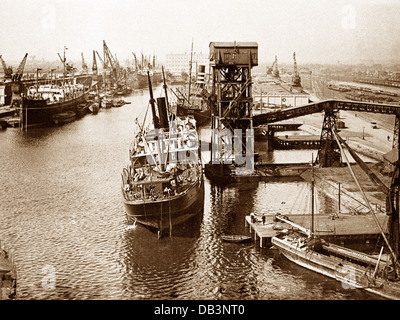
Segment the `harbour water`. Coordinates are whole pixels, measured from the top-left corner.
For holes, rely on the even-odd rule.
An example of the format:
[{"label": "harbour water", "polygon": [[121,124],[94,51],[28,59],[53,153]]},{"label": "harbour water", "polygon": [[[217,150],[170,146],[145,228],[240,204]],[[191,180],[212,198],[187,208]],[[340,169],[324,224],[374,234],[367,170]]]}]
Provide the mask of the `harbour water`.
[{"label": "harbour water", "polygon": [[[198,218],[183,230],[173,230],[172,236],[158,240],[157,235],[140,226],[132,227],[127,224],[122,203],[120,174],[128,159],[128,150],[134,134],[135,118],[143,119],[150,96],[145,89],[123,99],[132,102],[122,107],[102,110],[96,115],[89,115],[68,125],[43,129],[32,129],[26,132],[12,128],[0,132],[1,166],[0,203],[0,236],[12,249],[19,274],[17,299],[233,299],[256,300],[279,299],[373,299],[378,298],[358,290],[346,289],[338,282],[295,265],[273,250],[259,247],[254,243],[240,244],[226,243],[221,240],[221,234],[245,234],[244,218],[251,213],[310,213],[310,186],[300,179],[289,179],[242,183],[221,189],[206,181],[204,207]],[[271,158],[278,162],[290,159],[305,163],[311,159],[310,151],[283,151],[274,153]],[[338,208],[332,200],[318,192],[317,210],[328,214]],[[161,88],[155,88],[155,97],[161,92]]]}]

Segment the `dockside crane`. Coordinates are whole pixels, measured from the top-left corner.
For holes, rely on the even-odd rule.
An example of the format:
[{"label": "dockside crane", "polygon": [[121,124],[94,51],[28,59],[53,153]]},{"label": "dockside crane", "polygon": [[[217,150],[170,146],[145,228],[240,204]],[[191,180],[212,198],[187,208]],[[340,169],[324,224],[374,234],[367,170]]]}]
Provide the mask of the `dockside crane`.
[{"label": "dockside crane", "polygon": [[64,46],[64,54],[62,58],[58,52],[57,54],[59,57],[63,65],[63,76],[64,78],[63,83],[65,86],[65,79],[66,73],[67,73],[73,70],[73,65],[68,65],[70,64],[66,63],[66,59],[65,52],[68,48]]},{"label": "dockside crane", "polygon": [[2,55],[0,55],[0,61],[1,61],[4,73],[4,79],[7,80],[12,79],[12,67],[7,67],[7,66],[5,62],[2,57]]},{"label": "dockside crane", "polygon": [[121,68],[119,62],[117,58],[117,54],[115,54],[115,66],[117,79],[121,77]]},{"label": "dockside crane", "polygon": [[132,52],[133,55],[135,60],[135,70],[137,73],[138,69],[138,61],[135,53]]},{"label": "dockside crane", "polygon": [[28,55],[28,53],[26,53],[24,57],[20,63],[16,72],[12,76],[12,81],[15,83],[20,81],[23,75],[23,73],[25,66]]},{"label": "dockside crane", "polygon": [[83,52],[81,53],[82,61],[82,71],[86,74],[90,73],[88,71],[88,66],[85,62]]},{"label": "dockside crane", "polygon": [[93,59],[92,68],[93,74],[97,74],[98,70],[96,59],[96,53],[94,49],[93,52]]},{"label": "dockside crane", "polygon": [[298,72],[297,68],[296,55],[294,51],[293,55],[294,65],[294,69],[292,79],[292,86],[295,87],[301,87],[301,79]]},{"label": "dockside crane", "polygon": [[12,91],[11,106],[18,108],[21,104],[22,99],[21,97],[21,93],[23,89],[23,85],[21,81],[27,58],[28,54],[29,53],[26,53],[19,65],[16,72],[11,76],[12,83],[11,87]]},{"label": "dockside crane", "polygon": [[109,69],[111,73],[111,77],[116,83],[117,79],[117,63],[111,53],[104,39],[103,41],[103,49],[104,59],[105,63],[109,66]]},{"label": "dockside crane", "polygon": [[101,58],[100,54],[96,51],[95,51],[101,63],[104,70],[108,69],[108,66],[105,61]]},{"label": "dockside crane", "polygon": [[104,60],[110,68],[112,72],[115,76],[116,70],[116,62],[114,58],[105,41],[103,39],[103,46]]},{"label": "dockside crane", "polygon": [[272,68],[273,68],[272,73],[273,77],[279,79],[280,77],[278,66],[278,63],[277,56],[275,56],[275,60],[274,60]]}]

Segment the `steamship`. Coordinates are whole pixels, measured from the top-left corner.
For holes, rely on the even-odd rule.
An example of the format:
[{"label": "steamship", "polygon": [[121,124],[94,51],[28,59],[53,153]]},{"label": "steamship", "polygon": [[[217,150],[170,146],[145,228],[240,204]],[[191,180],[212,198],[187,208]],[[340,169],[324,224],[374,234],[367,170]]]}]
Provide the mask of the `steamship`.
[{"label": "steamship", "polygon": [[72,113],[76,114],[79,111],[80,105],[85,103],[88,95],[92,80],[91,76],[87,76],[78,83],[76,78],[71,78],[72,82],[67,82],[63,84],[44,84],[27,88],[26,93],[22,98],[22,105],[20,109],[20,123],[24,128],[31,127],[47,126],[49,125],[58,124],[59,118],[65,114],[71,117]]},{"label": "steamship", "polygon": [[122,186],[123,201],[127,217],[129,223],[139,223],[153,230],[162,231],[183,222],[199,213],[204,203],[204,180],[195,119],[191,117],[178,117],[172,114],[168,117],[165,97],[157,98],[158,115],[156,111],[155,102],[152,96],[150,76],[149,76],[150,102],[153,118],[153,128],[147,130],[137,122],[139,129],[129,151],[130,163],[122,170]]}]

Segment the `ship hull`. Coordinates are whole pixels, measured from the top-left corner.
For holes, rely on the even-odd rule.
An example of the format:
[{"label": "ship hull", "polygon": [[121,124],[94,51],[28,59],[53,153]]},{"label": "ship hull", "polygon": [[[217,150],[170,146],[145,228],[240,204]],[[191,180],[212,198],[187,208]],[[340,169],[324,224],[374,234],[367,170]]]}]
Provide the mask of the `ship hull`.
[{"label": "ship hull", "polygon": [[180,106],[178,106],[177,109],[177,115],[180,116],[193,116],[196,121],[197,127],[204,126],[205,126],[210,123],[211,119],[211,111],[210,109],[206,110],[202,110],[190,109]]},{"label": "ship hull", "polygon": [[22,104],[22,108],[20,110],[20,114],[21,124],[26,128],[33,127],[48,126],[54,124],[54,118],[59,114],[71,111],[77,113],[79,113],[80,104],[86,103],[86,98],[87,94],[83,94],[83,95],[67,101],[56,103],[48,104],[46,100],[40,99],[31,99],[23,98]]},{"label": "ship hull", "polygon": [[284,256],[289,260],[303,267],[341,282],[344,289],[361,289],[388,299],[400,300],[400,284],[397,282],[391,282],[378,277],[374,279],[372,275],[374,268],[364,268],[340,258],[331,256],[311,250],[300,250],[298,246],[290,244],[283,240],[277,237],[273,237],[271,241],[275,248]]},{"label": "ship hull", "polygon": [[[139,89],[148,88],[148,78],[147,74],[142,74],[138,73],[136,77],[137,81],[137,85]],[[151,76],[152,82],[153,84],[157,84],[161,82],[162,80],[162,75],[159,73],[155,73]]]},{"label": "ship hull", "polygon": [[152,229],[159,230],[166,229],[171,225],[176,225],[183,222],[192,217],[204,206],[204,184],[203,175],[198,180],[189,187],[183,194],[169,197],[158,200],[146,200],[148,201],[138,200],[134,201],[128,200],[124,197],[124,205],[127,218],[129,223],[138,223],[146,226]]}]

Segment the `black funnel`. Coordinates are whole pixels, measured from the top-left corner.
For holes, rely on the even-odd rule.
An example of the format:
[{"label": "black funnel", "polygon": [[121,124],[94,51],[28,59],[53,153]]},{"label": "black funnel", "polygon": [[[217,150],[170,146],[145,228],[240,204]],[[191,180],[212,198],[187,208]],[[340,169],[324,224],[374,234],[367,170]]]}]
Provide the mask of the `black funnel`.
[{"label": "black funnel", "polygon": [[165,97],[158,97],[157,100],[158,109],[160,124],[160,128],[167,129],[169,128],[168,116],[166,106],[166,101]]}]

